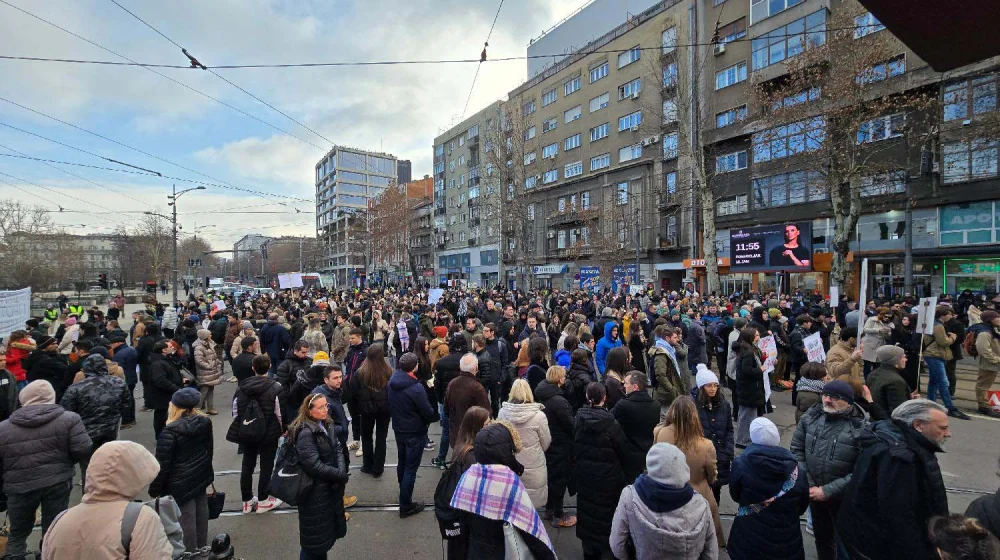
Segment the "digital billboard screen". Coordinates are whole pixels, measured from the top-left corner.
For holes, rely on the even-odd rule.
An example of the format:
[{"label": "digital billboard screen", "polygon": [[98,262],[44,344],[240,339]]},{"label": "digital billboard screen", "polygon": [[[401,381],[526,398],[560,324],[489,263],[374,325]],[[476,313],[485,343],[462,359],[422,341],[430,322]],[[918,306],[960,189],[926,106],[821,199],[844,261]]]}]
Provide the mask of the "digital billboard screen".
[{"label": "digital billboard screen", "polygon": [[792,222],[790,223],[742,228],[735,228],[730,231],[730,247],[731,253],[730,270],[735,272],[742,271],[808,271],[812,269],[812,222]]}]

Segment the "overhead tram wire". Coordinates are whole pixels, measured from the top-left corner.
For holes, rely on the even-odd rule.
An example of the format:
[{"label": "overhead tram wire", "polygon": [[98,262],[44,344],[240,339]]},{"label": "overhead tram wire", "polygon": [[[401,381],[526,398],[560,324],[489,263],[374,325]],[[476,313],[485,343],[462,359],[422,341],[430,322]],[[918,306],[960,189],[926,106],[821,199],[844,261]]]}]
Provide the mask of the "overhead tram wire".
[{"label": "overhead tram wire", "polygon": [[488,41],[491,37],[500,13],[504,0],[500,0],[499,5],[492,24],[490,30],[484,43],[484,47],[475,73],[461,118],[464,119],[471,101],[471,97],[483,63],[487,60],[487,49],[489,45]]},{"label": "overhead tram wire", "polygon": [[13,184],[5,179],[0,178],[0,183],[6,184],[8,186],[15,189],[37,198],[48,204],[56,206],[59,210],[45,210],[48,212],[63,212],[63,207],[52,201],[38,194]]},{"label": "overhead tram wire", "polygon": [[[121,212],[117,212],[99,204],[58,191],[53,188],[43,186],[38,184],[4,172],[0,171],[0,175],[43,189],[49,191],[53,192],[63,197],[94,206],[103,210],[107,211],[112,214],[121,214]],[[121,219],[116,221],[120,223]]]}]

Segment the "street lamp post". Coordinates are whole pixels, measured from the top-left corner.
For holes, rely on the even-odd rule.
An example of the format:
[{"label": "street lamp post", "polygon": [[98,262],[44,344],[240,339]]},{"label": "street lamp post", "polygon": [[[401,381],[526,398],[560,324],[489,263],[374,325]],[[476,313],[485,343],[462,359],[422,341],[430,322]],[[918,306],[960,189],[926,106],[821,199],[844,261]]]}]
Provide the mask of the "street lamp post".
[{"label": "street lamp post", "polygon": [[178,279],[179,270],[178,265],[178,237],[177,214],[177,199],[182,195],[188,192],[196,190],[205,190],[207,187],[201,186],[191,188],[178,192],[175,184],[172,187],[172,194],[167,196],[170,201],[168,205],[172,207],[172,213],[170,217],[154,212],[144,212],[148,215],[153,215],[170,220],[172,225],[173,256],[172,285],[172,299],[171,306],[175,306],[177,301]]}]

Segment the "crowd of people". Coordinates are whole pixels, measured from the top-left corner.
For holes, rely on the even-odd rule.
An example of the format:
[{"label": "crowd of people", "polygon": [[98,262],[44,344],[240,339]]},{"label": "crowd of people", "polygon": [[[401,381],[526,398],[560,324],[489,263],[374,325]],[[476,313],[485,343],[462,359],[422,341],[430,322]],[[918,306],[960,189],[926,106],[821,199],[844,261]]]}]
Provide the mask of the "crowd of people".
[{"label": "crowd of people", "polygon": [[[226,411],[227,437],[242,454],[240,489],[243,514],[266,513],[283,505],[271,483],[276,464],[296,462],[312,482],[310,491],[297,496],[301,559],[323,558],[348,531],[351,457],[361,459],[360,473],[378,480],[385,472],[390,427],[396,444],[399,517],[410,518],[428,507],[413,496],[417,469],[426,463],[442,470],[432,505],[450,558],[503,558],[514,547],[540,559],[556,557],[548,531],[574,528],[585,558],[717,558],[723,549],[732,558],[803,558],[805,548],[799,520],[807,512],[818,558],[1000,558],[1000,499],[985,495],[963,516],[951,514],[936,457],[950,436],[949,418],[970,419],[953,404],[955,365],[965,353],[978,360],[978,413],[997,417],[985,397],[1000,369],[1000,302],[942,298],[926,333],[917,326],[916,300],[873,300],[860,310],[850,298],[831,303],[816,294],[708,296],[671,292],[634,294],[449,289],[433,303],[426,288],[340,290],[300,289],[238,299],[210,294],[133,313],[130,331],[119,328],[124,301],[112,302],[106,311],[69,306],[9,335],[0,364],[0,457],[10,522],[9,558],[27,557],[27,537],[40,507],[45,558],[123,558],[126,549],[106,528],[93,541],[102,554],[90,555],[80,539],[89,538],[97,512],[110,517],[145,489],[152,498],[171,498],[178,508],[178,542],[143,512],[128,550],[137,557],[170,550],[205,551],[213,483],[215,388],[226,381],[238,384]],[[790,390],[797,424],[787,446],[771,419],[773,393]],[[152,412],[155,452],[118,441],[122,430],[135,427],[138,407]],[[724,487],[739,507],[727,535],[718,509]],[[80,465],[84,502],[67,510],[76,464]],[[826,356],[817,359],[805,346],[817,334]],[[919,373],[922,360],[930,379],[922,399]],[[428,427],[440,423],[439,441],[430,439]],[[576,497],[575,516],[564,504],[567,495]]]}]

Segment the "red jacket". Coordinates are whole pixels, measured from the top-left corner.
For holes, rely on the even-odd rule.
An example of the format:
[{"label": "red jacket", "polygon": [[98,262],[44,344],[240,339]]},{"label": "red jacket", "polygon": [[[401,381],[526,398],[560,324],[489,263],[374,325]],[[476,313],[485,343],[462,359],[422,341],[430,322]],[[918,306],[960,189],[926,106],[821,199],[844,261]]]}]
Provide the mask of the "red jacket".
[{"label": "red jacket", "polygon": [[20,342],[12,343],[9,348],[6,356],[7,360],[7,368],[14,376],[17,381],[26,381],[26,371],[22,364],[24,359],[35,349],[35,345],[28,338],[25,342]]}]

